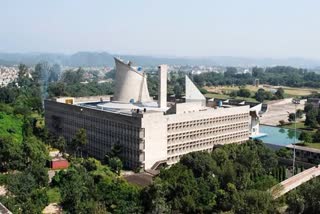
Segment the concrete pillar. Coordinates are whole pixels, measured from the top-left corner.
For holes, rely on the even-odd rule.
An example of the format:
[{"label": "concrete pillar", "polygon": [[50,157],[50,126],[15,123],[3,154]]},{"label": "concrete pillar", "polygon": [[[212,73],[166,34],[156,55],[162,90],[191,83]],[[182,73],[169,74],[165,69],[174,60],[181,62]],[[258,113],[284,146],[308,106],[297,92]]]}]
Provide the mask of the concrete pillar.
[{"label": "concrete pillar", "polygon": [[158,68],[159,76],[159,80],[158,97],[158,102],[159,108],[163,108],[163,109],[167,107],[167,72],[168,68],[167,65],[159,65]]}]

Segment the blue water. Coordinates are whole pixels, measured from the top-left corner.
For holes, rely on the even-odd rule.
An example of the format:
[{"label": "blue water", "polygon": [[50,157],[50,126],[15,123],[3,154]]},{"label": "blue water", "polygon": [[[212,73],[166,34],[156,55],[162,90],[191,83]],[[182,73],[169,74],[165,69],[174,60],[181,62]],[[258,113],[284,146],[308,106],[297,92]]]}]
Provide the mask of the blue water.
[{"label": "blue water", "polygon": [[[266,136],[258,138],[266,143],[283,146],[288,145],[294,143],[295,132],[294,129],[288,129],[277,127],[270,126],[260,125],[260,133],[265,133],[268,135]],[[297,134],[296,143],[299,141],[298,138],[300,134],[300,131],[297,130]]]}]

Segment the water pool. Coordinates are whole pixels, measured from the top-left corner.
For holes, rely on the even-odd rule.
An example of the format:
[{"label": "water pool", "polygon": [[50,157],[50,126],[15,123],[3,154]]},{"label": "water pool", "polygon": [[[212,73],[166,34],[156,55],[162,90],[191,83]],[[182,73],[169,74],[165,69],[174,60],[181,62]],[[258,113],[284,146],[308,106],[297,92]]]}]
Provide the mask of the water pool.
[{"label": "water pool", "polygon": [[[277,127],[270,126],[260,125],[260,133],[265,133],[268,135],[257,138],[261,140],[265,143],[282,146],[285,146],[294,143],[295,132],[294,129],[288,129]],[[296,142],[300,141],[298,139],[298,138],[300,134],[300,132],[301,131],[297,130]]]}]

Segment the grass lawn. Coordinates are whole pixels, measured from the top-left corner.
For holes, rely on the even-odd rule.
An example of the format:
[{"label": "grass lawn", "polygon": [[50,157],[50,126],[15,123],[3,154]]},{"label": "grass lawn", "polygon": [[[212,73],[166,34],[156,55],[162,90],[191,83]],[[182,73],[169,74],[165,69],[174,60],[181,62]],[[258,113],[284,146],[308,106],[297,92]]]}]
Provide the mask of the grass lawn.
[{"label": "grass lawn", "polygon": [[257,102],[254,98],[250,98],[238,97],[230,97],[229,95],[221,94],[216,94],[209,93],[205,94],[205,97],[210,98],[225,99],[233,99],[242,100],[250,102]]},{"label": "grass lawn", "polygon": [[61,197],[60,193],[59,188],[55,187],[56,188],[50,188],[47,190],[47,194],[49,202],[50,203],[59,203],[61,201]]},{"label": "grass lawn", "polygon": [[318,149],[320,149],[320,143],[305,143],[304,146],[311,148]]},{"label": "grass lawn", "polygon": [[4,174],[0,173],[0,185],[5,185],[7,182],[8,174]]},{"label": "grass lawn", "polygon": [[[296,97],[309,95],[313,93],[314,92],[320,92],[320,90],[319,89],[307,88],[299,88],[280,86],[272,86],[266,85],[263,87],[265,90],[276,89],[280,87],[282,87],[283,88],[285,93],[285,97]],[[235,90],[239,90],[240,88],[237,86],[231,87],[233,86],[213,86],[209,87],[203,87],[210,92],[219,92],[223,91],[226,92],[230,92]],[[250,90],[253,95],[259,88],[256,87],[252,85],[247,85],[244,87]]]},{"label": "grass lawn", "polygon": [[[297,122],[296,124],[296,128],[299,129],[300,129],[309,128],[304,125],[304,122]],[[295,124],[293,123],[289,124],[287,124],[283,126],[280,127],[284,128],[288,128],[293,129],[295,128]]]},{"label": "grass lawn", "polygon": [[17,142],[22,142],[22,127],[23,123],[22,119],[12,115],[7,114],[3,112],[0,112],[0,136],[11,136]]},{"label": "grass lawn", "polygon": [[[300,131],[312,132],[316,132],[317,129],[309,130],[305,130],[303,129],[308,129],[309,127],[304,125],[304,123],[302,120],[301,122],[297,122],[296,124],[296,128],[302,130]],[[280,127],[284,128],[293,129],[295,128],[295,124],[293,123],[289,124],[287,124],[283,126]]]},{"label": "grass lawn", "polygon": [[37,122],[36,126],[39,128],[43,128],[45,124],[44,122],[44,118],[42,116],[35,112],[34,111],[31,115],[31,117],[35,118],[36,120],[37,118]]},{"label": "grass lawn", "polygon": [[216,94],[209,93],[205,94],[205,97],[210,98],[225,99],[229,99],[230,97],[230,96],[222,94]]}]

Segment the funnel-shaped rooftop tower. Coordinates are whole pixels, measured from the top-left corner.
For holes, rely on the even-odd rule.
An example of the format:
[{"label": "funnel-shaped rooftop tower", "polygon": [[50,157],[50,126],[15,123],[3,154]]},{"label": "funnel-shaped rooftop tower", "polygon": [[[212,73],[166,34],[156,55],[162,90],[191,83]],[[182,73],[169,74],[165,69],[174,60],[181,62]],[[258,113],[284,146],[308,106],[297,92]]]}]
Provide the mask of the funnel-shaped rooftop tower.
[{"label": "funnel-shaped rooftop tower", "polygon": [[113,101],[121,102],[126,103],[137,103],[150,102],[151,100],[148,89],[147,84],[147,79],[145,73],[136,68],[132,66],[130,62],[128,64],[117,58],[115,58],[116,71],[116,75],[115,82],[116,82],[115,89],[115,93],[113,99]]}]

